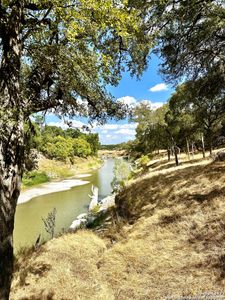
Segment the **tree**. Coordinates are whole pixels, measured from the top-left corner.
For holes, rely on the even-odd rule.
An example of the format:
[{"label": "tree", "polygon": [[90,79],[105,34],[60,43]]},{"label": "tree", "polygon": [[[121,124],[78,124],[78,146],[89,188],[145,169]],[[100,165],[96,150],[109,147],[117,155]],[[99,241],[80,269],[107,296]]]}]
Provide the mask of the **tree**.
[{"label": "tree", "polygon": [[[178,116],[181,118],[182,115],[188,115],[193,120],[186,124],[184,136],[193,135],[194,131],[196,132],[197,130],[203,134],[206,138],[207,145],[211,155],[212,149],[213,140],[221,126],[221,122],[225,115],[225,97],[224,93],[219,94],[217,88],[211,89],[205,86],[203,82],[204,78],[200,79],[195,81],[189,81],[177,87],[176,91],[170,99],[169,104],[174,116]],[[204,91],[201,90],[204,86]],[[185,125],[184,121],[182,125]],[[215,89],[217,91],[214,93]],[[203,148],[204,151],[204,145]]]},{"label": "tree", "polygon": [[[140,1],[138,5],[142,5],[145,12],[148,12],[148,25],[149,31],[156,36],[156,45],[154,52],[160,55],[163,61],[160,71],[168,82],[175,83],[186,80],[198,81],[198,96],[203,106],[205,99],[219,99],[224,92],[225,82],[224,70],[225,62],[225,36],[224,32],[225,24],[225,8],[223,0],[201,0],[179,1],[170,0],[160,1],[152,0],[150,1]],[[208,139],[212,140],[212,133],[208,131]],[[212,103],[211,107],[215,106]]]},{"label": "tree", "polygon": [[99,136],[96,132],[96,134],[92,133],[90,133],[85,135],[85,138],[90,145],[91,149],[91,153],[89,154],[93,155],[97,155],[100,145]]},{"label": "tree", "polygon": [[123,112],[121,105],[113,100],[112,96],[106,92],[106,84],[116,85],[121,77],[121,72],[128,69],[133,75],[140,75],[146,66],[148,53],[152,43],[145,28],[146,19],[142,13],[141,8],[135,7],[132,1],[94,0],[67,1],[63,0],[33,0],[1,0],[0,5],[0,148],[0,282],[0,299],[8,299],[9,295],[13,266],[13,245],[12,238],[16,205],[20,192],[21,179],[23,174],[25,157],[24,152],[24,124],[32,113],[50,110],[59,115],[64,114],[70,117],[77,115],[87,116],[92,120],[103,122],[109,117],[123,117]]},{"label": "tree", "polygon": [[225,80],[224,74],[225,56],[225,38],[224,34],[225,22],[225,9],[223,0],[211,0],[213,1],[203,0],[177,1],[171,0],[162,1],[158,2],[153,0],[148,8],[151,9],[151,19],[156,21],[149,24],[155,24],[156,28],[155,31],[159,32],[157,51],[160,54],[164,61],[161,67],[161,71],[165,74],[166,78],[171,81],[183,79],[184,76],[189,79],[196,79],[206,75],[206,79],[224,88]]},{"label": "tree", "polygon": [[168,105],[164,105],[156,110],[152,110],[150,106],[143,103],[137,107],[134,112],[133,120],[138,123],[136,130],[136,140],[137,138],[136,150],[140,152],[145,154],[150,153],[156,150],[165,149],[170,148],[171,141],[170,136],[168,132],[167,124],[165,121],[165,116],[168,110]]},{"label": "tree", "polygon": [[73,154],[76,156],[82,157],[86,157],[91,154],[91,147],[89,143],[84,139],[80,138],[73,139]]},{"label": "tree", "polygon": [[73,139],[69,138],[67,138],[67,139],[61,136],[58,136],[53,138],[52,142],[47,142],[43,148],[43,150],[47,157],[52,158],[58,159],[59,160],[66,161],[67,158],[71,158],[74,156],[73,147]]}]

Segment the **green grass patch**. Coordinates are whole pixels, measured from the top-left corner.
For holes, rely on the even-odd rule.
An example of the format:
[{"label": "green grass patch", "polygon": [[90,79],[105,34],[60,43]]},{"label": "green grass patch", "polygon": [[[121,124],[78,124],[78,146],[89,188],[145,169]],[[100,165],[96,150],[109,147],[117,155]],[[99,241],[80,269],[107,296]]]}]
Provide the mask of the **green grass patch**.
[{"label": "green grass patch", "polygon": [[49,176],[43,171],[33,171],[25,173],[24,177],[23,178],[23,182],[22,180],[23,187],[30,187],[44,183],[49,182],[50,180]]}]

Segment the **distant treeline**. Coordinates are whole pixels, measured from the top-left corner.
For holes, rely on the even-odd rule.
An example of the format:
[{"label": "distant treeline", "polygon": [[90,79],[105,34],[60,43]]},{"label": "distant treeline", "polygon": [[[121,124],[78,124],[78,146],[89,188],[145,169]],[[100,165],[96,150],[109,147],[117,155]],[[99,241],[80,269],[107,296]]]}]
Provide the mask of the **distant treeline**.
[{"label": "distant treeline", "polygon": [[114,150],[120,151],[118,150],[124,150],[126,146],[126,143],[119,143],[121,144],[116,144],[104,145],[100,145],[100,150],[111,150],[109,151]]},{"label": "distant treeline", "polygon": [[[47,158],[54,159],[62,160],[64,161],[68,159],[73,163],[74,157],[79,157],[96,156],[100,145],[98,134],[92,133],[84,133],[77,129],[73,129],[71,128],[64,130],[61,128],[54,126],[41,126],[35,122],[32,127],[34,134],[29,134],[29,148],[37,149],[40,153],[44,154]],[[31,128],[28,125],[27,128]]]},{"label": "distant treeline", "polygon": [[199,82],[190,82],[190,81],[178,86],[166,104],[154,111],[149,104],[141,103],[134,109],[133,114],[132,121],[137,124],[135,140],[128,142],[125,146],[126,150],[132,155],[140,156],[152,154],[162,149],[168,150],[168,161],[172,155],[175,157],[176,164],[178,165],[178,155],[181,151],[186,152],[189,157],[193,156],[196,151],[202,151],[203,157],[205,157],[205,151],[209,151],[211,156],[214,148],[225,147],[225,96],[224,91],[217,90],[216,86],[214,90],[201,91],[201,96],[198,86]]}]

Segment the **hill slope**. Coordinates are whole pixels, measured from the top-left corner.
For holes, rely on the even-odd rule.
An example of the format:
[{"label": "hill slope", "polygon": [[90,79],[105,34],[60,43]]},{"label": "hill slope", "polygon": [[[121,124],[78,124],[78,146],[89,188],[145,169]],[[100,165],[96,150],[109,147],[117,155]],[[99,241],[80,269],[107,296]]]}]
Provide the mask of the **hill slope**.
[{"label": "hill slope", "polygon": [[75,234],[69,234],[52,240],[42,247],[25,261],[19,263],[20,269],[16,272],[13,284],[11,299],[112,299],[126,300],[131,299],[166,299],[170,296],[197,295],[204,293],[225,293],[225,189],[225,164],[199,160],[192,163],[185,162],[178,168],[163,160],[154,162],[144,176],[132,182],[117,198],[117,209],[123,225],[113,239],[113,233],[105,233],[110,239],[89,231],[80,231]]}]

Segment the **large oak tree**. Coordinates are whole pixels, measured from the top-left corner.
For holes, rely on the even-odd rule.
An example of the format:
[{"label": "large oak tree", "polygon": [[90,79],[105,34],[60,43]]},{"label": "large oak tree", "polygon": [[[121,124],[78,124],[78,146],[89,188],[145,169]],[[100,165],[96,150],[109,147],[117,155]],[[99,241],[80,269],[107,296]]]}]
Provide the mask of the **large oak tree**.
[{"label": "large oak tree", "polygon": [[209,78],[209,81],[219,84],[224,87],[225,83],[225,6],[223,0],[162,0],[160,1],[152,0],[149,8],[156,20],[156,30],[160,30],[157,49],[163,61],[161,69],[167,79],[174,84],[174,80],[181,80],[185,77],[194,80],[202,77]]},{"label": "large oak tree", "polygon": [[81,115],[87,116],[90,120],[105,121],[107,117],[121,117],[123,113],[120,106],[106,90],[107,84],[116,85],[119,81],[124,70],[130,71],[132,75],[140,75],[146,65],[151,42],[148,37],[145,25],[146,19],[143,14],[140,7],[128,0],[32,0],[0,0],[0,7],[0,300],[8,299],[13,269],[13,238],[14,216],[24,168],[24,154],[25,144],[24,123],[28,121],[30,114],[51,110],[60,115],[63,114],[70,117]]}]

